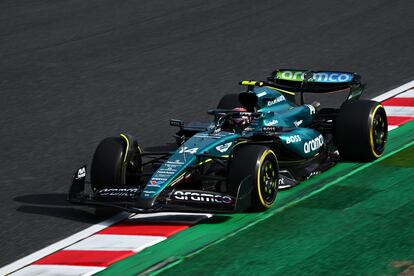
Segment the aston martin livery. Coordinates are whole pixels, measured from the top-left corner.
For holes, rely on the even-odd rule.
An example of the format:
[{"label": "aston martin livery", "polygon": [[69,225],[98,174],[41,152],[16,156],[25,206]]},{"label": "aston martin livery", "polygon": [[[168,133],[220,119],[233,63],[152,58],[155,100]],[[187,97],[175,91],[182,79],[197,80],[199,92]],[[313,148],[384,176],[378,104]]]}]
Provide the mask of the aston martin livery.
[{"label": "aston martin livery", "polygon": [[[208,111],[213,120],[207,123],[185,123],[179,120],[171,120],[169,124],[178,128],[175,137],[178,146],[173,151],[159,152],[143,152],[136,138],[128,133],[104,139],[98,146],[93,157],[90,173],[90,181],[86,181],[86,165],[79,168],[74,175],[68,198],[71,203],[118,208],[132,212],[182,211],[233,212],[248,210],[261,211],[268,209],[274,204],[279,190],[290,188],[311,177],[319,174],[343,160],[366,162],[375,160],[383,154],[387,138],[387,117],[384,109],[379,102],[359,99],[365,87],[358,74],[349,72],[297,70],[275,70],[266,81],[243,81],[239,83],[246,89],[241,93],[223,95],[216,108]],[[343,93],[346,97],[340,108],[322,107],[319,102],[305,103],[304,93]]]}]

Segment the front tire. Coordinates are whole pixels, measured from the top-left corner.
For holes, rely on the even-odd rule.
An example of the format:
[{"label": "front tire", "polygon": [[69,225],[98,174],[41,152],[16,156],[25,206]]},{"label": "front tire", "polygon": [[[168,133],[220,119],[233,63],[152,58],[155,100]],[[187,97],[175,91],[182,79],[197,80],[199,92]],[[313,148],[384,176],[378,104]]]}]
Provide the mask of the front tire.
[{"label": "front tire", "polygon": [[352,102],[345,102],[341,107],[337,118],[335,124],[334,140],[340,154],[345,160],[356,161],[372,161],[381,157],[385,149],[388,133],[388,126],[386,113],[384,107],[378,102],[367,100],[360,100]]},{"label": "front tire", "polygon": [[91,169],[91,185],[94,192],[100,189],[108,187],[117,187],[125,185],[132,186],[136,186],[140,184],[140,174],[142,171],[141,151],[135,138],[129,135],[121,134],[121,137],[110,137],[103,140],[98,146],[93,157]]},{"label": "front tire", "polygon": [[278,182],[279,174],[277,158],[274,152],[269,147],[258,145],[246,145],[235,149],[233,156],[229,164],[228,183],[227,190],[231,195],[236,196],[241,182],[247,177],[252,176],[253,188],[251,199],[251,204],[250,209],[253,211],[263,211],[270,208],[275,201],[278,190]]},{"label": "front tire", "polygon": [[121,185],[122,177],[122,170],[123,160],[125,152],[126,147],[122,138],[114,137],[110,137],[103,140],[98,146],[94,154],[92,162],[91,171],[91,185],[94,192],[100,189],[108,187],[115,187]]}]

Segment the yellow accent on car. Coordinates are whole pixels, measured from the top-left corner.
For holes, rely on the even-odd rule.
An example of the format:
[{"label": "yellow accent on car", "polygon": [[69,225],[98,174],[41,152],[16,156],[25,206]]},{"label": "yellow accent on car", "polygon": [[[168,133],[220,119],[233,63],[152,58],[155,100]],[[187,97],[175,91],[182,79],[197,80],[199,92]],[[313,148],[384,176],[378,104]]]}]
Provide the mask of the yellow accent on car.
[{"label": "yellow accent on car", "polygon": [[272,205],[265,202],[262,195],[260,187],[260,174],[262,165],[264,160],[269,154],[273,154],[273,155],[276,159],[276,156],[274,152],[270,149],[267,149],[262,155],[259,162],[259,167],[257,175],[257,189],[260,201],[265,208],[270,208]]},{"label": "yellow accent on car", "polygon": [[240,84],[246,86],[253,86],[266,87],[270,89],[274,90],[291,95],[295,95],[295,92],[293,92],[286,90],[282,89],[267,85],[262,81],[253,81],[243,80],[245,81],[241,81]]},{"label": "yellow accent on car", "polygon": [[[248,142],[245,140],[237,142],[236,142],[233,148],[234,150],[238,145],[243,144]],[[230,156],[228,155],[224,155],[221,157],[226,157],[226,158]]]},{"label": "yellow accent on car", "polygon": [[248,86],[252,86],[256,85],[257,81],[249,81],[245,80],[241,82],[241,85]]},{"label": "yellow accent on car", "polygon": [[269,86],[265,86],[271,89],[276,90],[280,92],[292,95],[295,95],[295,92],[293,92],[282,89]]},{"label": "yellow accent on car", "polygon": [[196,167],[209,162],[213,160],[210,158],[208,159],[207,159],[196,164],[194,167]]},{"label": "yellow accent on car", "polygon": [[129,140],[126,135],[122,134],[119,135],[125,139],[127,144],[125,154],[123,163],[124,162],[125,164],[127,156],[129,148]]},{"label": "yellow accent on car", "polygon": [[374,109],[371,120],[370,138],[370,144],[373,155],[377,158],[378,158],[383,154],[379,154],[379,155],[375,152],[375,148],[373,139],[374,125],[374,120],[376,113],[379,108],[383,108],[383,106],[381,105],[379,105]]},{"label": "yellow accent on car", "polygon": [[[141,163],[140,172],[143,172],[144,168],[143,163],[142,165],[142,160],[141,158]],[[139,154],[140,156],[142,152],[142,151],[139,145],[137,145],[138,150]]]},{"label": "yellow accent on car", "polygon": [[246,143],[248,142],[244,140],[242,141],[237,142],[234,146],[235,147],[241,144]]},{"label": "yellow accent on car", "polygon": [[183,179],[186,172],[183,172],[182,174],[178,176],[175,180],[173,180],[170,184],[171,188],[173,186]]}]

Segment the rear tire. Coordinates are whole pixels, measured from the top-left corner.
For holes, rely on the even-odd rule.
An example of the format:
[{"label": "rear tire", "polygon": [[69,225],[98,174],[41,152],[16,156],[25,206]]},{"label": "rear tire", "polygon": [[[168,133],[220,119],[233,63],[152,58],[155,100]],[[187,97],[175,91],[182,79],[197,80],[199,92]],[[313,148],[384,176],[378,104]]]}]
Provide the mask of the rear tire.
[{"label": "rear tire", "polygon": [[229,164],[229,169],[227,185],[227,189],[230,195],[236,196],[241,182],[248,176],[252,176],[253,184],[253,189],[251,199],[251,205],[250,209],[253,211],[263,211],[271,207],[275,201],[278,190],[278,182],[279,174],[277,158],[273,151],[269,147],[258,145],[246,145],[235,149],[233,156]]},{"label": "rear tire", "polygon": [[384,107],[378,102],[367,100],[359,100],[352,102],[345,102],[341,107],[335,122],[334,142],[340,154],[345,160],[356,161],[372,161],[379,158],[383,154],[387,140],[388,128],[387,118]]},{"label": "rear tire", "polygon": [[217,109],[231,109],[242,106],[239,100],[239,94],[227,94],[222,97],[217,107]]},{"label": "rear tire", "polygon": [[114,137],[110,137],[103,140],[98,146],[94,154],[92,162],[91,171],[91,185],[94,192],[97,190],[102,189],[106,187],[113,187],[120,186],[122,182],[122,172],[123,160],[126,146],[122,138]]}]

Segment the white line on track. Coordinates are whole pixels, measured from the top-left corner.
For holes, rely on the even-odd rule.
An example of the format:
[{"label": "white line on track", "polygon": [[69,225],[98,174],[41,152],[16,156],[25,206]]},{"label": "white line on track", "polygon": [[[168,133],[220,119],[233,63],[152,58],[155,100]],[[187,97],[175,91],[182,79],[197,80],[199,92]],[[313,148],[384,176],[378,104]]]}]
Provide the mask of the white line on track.
[{"label": "white line on track", "polygon": [[129,214],[125,212],[122,212],[106,220],[94,225],[87,228],[62,240],[33,253],[14,262],[1,268],[0,271],[0,275],[5,275],[13,272],[36,261],[57,251],[61,249],[69,246],[92,235],[97,232],[101,231],[111,225],[128,218]]},{"label": "white line on track", "polygon": [[134,219],[146,219],[158,217],[169,216],[176,216],[178,221],[182,216],[194,216],[193,222],[195,223],[201,220],[201,217],[209,218],[213,214],[195,213],[188,213],[166,212],[160,213],[138,214],[131,214],[124,212],[122,212],[106,220],[92,226],[82,231],[68,237],[60,241],[31,254],[1,268],[0,271],[0,275],[6,275],[14,272],[23,268],[40,259],[64,248],[66,248],[82,240],[87,240],[87,238],[100,231],[116,223],[129,218]]},{"label": "white line on track", "polygon": [[411,89],[403,93],[398,95],[397,98],[414,98],[414,89]]},{"label": "white line on track", "polygon": [[414,107],[400,106],[384,106],[385,110],[389,117],[390,116],[413,116],[414,112]]},{"label": "white line on track", "polygon": [[145,248],[153,245],[162,241],[166,239],[166,237],[156,236],[128,235],[101,234],[100,234],[96,234],[89,237],[66,248],[66,250],[95,250],[118,251],[120,250],[125,251],[134,251],[138,252]]},{"label": "white line on track", "polygon": [[[42,258],[62,249],[70,246],[79,241],[83,240],[115,223],[119,222],[126,219],[130,216],[128,213],[122,212],[113,217],[92,226],[84,230],[70,236],[60,241],[31,254],[1,268],[0,269],[0,275],[6,275],[21,269]],[[414,87],[414,80],[409,82],[396,88],[382,94],[372,99],[376,101],[381,102]],[[138,215],[134,214],[130,217],[136,218],[153,217],[157,216],[178,215],[178,214],[183,215],[183,213],[157,213],[153,214],[140,214]],[[213,216],[210,214],[201,214],[209,217]],[[58,266],[49,266],[54,268]],[[98,267],[95,273],[99,271]],[[26,268],[30,270],[30,266]],[[24,274],[29,276],[30,274]]]},{"label": "white line on track", "polygon": [[105,269],[106,267],[83,266],[61,265],[31,265],[13,274],[13,276],[31,276],[35,275],[48,276],[57,276],[55,275],[64,276],[80,276],[78,275],[87,276],[92,275],[97,273],[100,271]]},{"label": "white line on track", "polygon": [[390,131],[397,128],[399,127],[395,125],[389,125],[388,127],[388,131]]},{"label": "white line on track", "polygon": [[382,94],[372,99],[373,100],[380,102],[381,102],[392,97],[409,89],[413,87],[414,87],[414,80],[413,80],[409,82],[396,88]]}]

